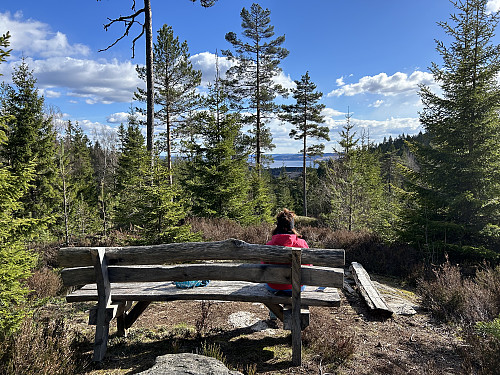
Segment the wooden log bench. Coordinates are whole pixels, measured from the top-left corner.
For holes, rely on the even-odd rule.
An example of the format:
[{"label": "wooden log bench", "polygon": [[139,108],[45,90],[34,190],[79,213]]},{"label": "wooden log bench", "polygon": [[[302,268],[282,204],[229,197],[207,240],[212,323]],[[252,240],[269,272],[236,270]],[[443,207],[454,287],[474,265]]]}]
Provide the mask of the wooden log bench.
[{"label": "wooden log bench", "polygon": [[[150,303],[154,301],[202,300],[258,302],[267,306],[292,332],[292,361],[294,365],[301,365],[301,332],[309,323],[308,306],[324,306],[335,307],[341,305],[337,288],[342,288],[343,282],[344,250],[336,249],[306,249],[250,244],[240,240],[230,239],[226,241],[119,247],[76,247],[60,248],[58,256],[64,286],[79,287],[67,295],[66,302],[97,301],[96,307],[90,310],[89,323],[96,325],[93,361],[101,361],[106,353],[110,321],[116,318],[118,335],[124,335]],[[292,296],[276,295],[267,290],[265,283],[292,284]],[[173,281],[211,280],[207,286],[188,289],[177,288]],[[306,285],[305,290],[301,291],[301,285]],[[314,264],[307,267],[301,264]]]}]

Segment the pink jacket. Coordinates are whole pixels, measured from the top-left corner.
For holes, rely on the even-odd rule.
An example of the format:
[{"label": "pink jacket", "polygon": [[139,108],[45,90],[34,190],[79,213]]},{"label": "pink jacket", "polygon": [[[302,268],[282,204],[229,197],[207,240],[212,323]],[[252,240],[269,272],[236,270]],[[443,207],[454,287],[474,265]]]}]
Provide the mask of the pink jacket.
[{"label": "pink jacket", "polygon": [[[271,245],[291,247],[305,248],[309,248],[307,242],[296,235],[288,234],[277,234],[272,236],[272,239],[265,245]],[[293,285],[289,284],[275,284],[269,283],[268,286],[273,289],[280,290],[291,290]]]}]

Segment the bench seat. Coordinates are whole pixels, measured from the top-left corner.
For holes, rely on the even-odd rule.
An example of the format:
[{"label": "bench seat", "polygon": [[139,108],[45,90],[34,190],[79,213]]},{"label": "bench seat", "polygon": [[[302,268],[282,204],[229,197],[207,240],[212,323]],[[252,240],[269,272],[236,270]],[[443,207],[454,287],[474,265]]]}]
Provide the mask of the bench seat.
[{"label": "bench seat", "polygon": [[[291,304],[291,297],[275,295],[266,289],[265,284],[240,281],[222,281],[214,280],[204,287],[198,287],[190,289],[179,289],[171,282],[124,283],[111,283],[111,296],[113,302],[132,301],[164,301],[187,300],[209,300],[255,302],[274,304]],[[336,307],[340,306],[340,298],[337,288],[330,287],[322,288],[307,286],[301,294],[301,305],[306,306],[317,306]],[[67,302],[98,301],[97,284],[88,284],[68,294],[66,298]]]}]

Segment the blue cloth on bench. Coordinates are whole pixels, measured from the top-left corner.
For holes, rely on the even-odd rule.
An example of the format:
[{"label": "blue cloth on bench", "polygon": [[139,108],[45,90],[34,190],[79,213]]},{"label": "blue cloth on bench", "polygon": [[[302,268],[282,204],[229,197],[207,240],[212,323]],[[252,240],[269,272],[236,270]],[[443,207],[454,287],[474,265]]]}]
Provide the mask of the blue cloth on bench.
[{"label": "blue cloth on bench", "polygon": [[192,281],[174,282],[177,288],[186,289],[197,287],[203,287],[207,285],[211,281],[209,280],[194,280]]}]

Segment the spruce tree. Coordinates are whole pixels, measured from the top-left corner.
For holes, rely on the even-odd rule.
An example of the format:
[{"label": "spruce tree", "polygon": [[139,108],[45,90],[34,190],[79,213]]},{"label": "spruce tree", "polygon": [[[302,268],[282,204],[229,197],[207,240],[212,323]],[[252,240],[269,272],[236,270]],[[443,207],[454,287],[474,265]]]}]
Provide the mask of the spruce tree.
[{"label": "spruce tree", "polygon": [[302,214],[307,217],[307,178],[306,161],[308,156],[322,155],[324,148],[324,144],[308,145],[308,138],[323,139],[329,141],[329,131],[328,127],[318,125],[325,122],[321,112],[325,106],[318,103],[323,94],[315,90],[316,86],[311,80],[308,72],[302,76],[301,81],[295,81],[297,87],[291,91],[296,103],[282,106],[283,113],[279,114],[281,119],[290,123],[296,127],[288,135],[296,140],[301,140],[303,144],[302,154],[303,164],[303,172],[302,176],[303,188],[303,209]]},{"label": "spruce tree", "polygon": [[451,40],[450,45],[437,41],[437,50],[443,60],[442,65],[433,62],[430,70],[441,87],[442,93],[433,93],[429,87],[423,86],[420,93],[424,108],[420,115],[420,119],[430,139],[430,145],[413,143],[419,168],[410,174],[412,185],[418,199],[414,203],[405,235],[432,256],[437,248],[448,253],[476,254],[479,259],[492,250],[496,252],[492,257],[497,258],[500,251],[500,161],[500,91],[498,83],[500,68],[500,47],[492,41],[498,18],[496,14],[488,14],[486,10],[487,0],[461,0],[454,3],[457,12],[450,16],[450,21],[439,23]]},{"label": "spruce tree", "polygon": [[6,120],[7,130],[7,141],[1,150],[1,155],[15,175],[21,173],[33,162],[35,170],[34,178],[27,193],[22,197],[23,205],[21,216],[29,216],[36,218],[53,219],[58,211],[61,198],[57,191],[58,184],[55,146],[56,137],[51,119],[45,115],[43,110],[44,98],[37,93],[36,80],[25,61],[15,68],[12,77],[13,85],[2,84],[2,113],[11,116]]},{"label": "spruce tree", "polygon": [[84,134],[78,123],[74,124],[69,120],[65,127],[65,136],[59,141],[58,150],[58,160],[60,184],[63,201],[63,209],[65,240],[67,244],[71,237],[75,235],[82,237],[89,234],[94,233],[98,230],[99,220],[97,194],[97,186],[94,174],[91,157],[91,145],[87,135]]},{"label": "spruce tree", "polygon": [[[198,104],[198,97],[195,90],[201,82],[201,71],[195,70],[189,60],[190,56],[187,41],[180,43],[179,38],[174,36],[172,27],[165,24],[158,32],[157,41],[154,45],[154,55],[153,62],[155,74],[154,79],[154,84],[156,111],[154,116],[165,125],[166,129],[161,135],[160,148],[158,152],[166,151],[168,168],[172,169],[173,140],[177,134],[175,129],[185,121],[186,114]],[[147,95],[145,90],[138,88],[136,94],[136,98],[141,101],[146,101]],[[147,79],[146,67],[137,67],[137,71],[141,79]],[[172,174],[169,174],[169,181],[172,186]]]},{"label": "spruce tree", "polygon": [[145,140],[136,121],[134,116],[129,115],[129,123],[126,129],[122,123],[119,128],[120,148],[120,153],[117,162],[115,194],[117,198],[115,213],[115,222],[119,227],[127,229],[142,225],[140,209],[136,204],[138,197],[137,186],[141,186],[144,184],[145,174],[149,164],[149,155],[145,144]]},{"label": "spruce tree", "polygon": [[285,35],[272,39],[274,35],[274,27],[270,23],[270,11],[254,3],[249,10],[242,8],[241,15],[244,40],[239,39],[234,31],[227,33],[225,39],[234,47],[234,53],[227,49],[222,53],[235,63],[226,73],[227,82],[231,90],[233,100],[238,104],[240,109],[246,108],[249,112],[249,116],[245,117],[246,121],[253,126],[251,133],[251,148],[255,155],[256,166],[259,174],[262,161],[262,151],[271,150],[275,147],[272,141],[272,136],[269,128],[265,126],[270,116],[277,109],[274,100],[277,94],[284,93],[284,89],[272,80],[280,73],[279,63],[290,53],[285,48],[281,47],[285,40]]},{"label": "spruce tree", "polygon": [[188,143],[191,156],[186,165],[183,184],[190,193],[192,204],[193,214],[208,217],[223,217],[242,221],[248,216],[248,182],[246,178],[248,173],[247,154],[238,152],[238,142],[242,126],[240,116],[236,113],[230,113],[226,89],[220,78],[218,64],[216,64],[216,75],[214,83],[209,87],[209,92],[205,102],[206,110],[200,112],[191,120],[195,123],[196,135],[196,141]]},{"label": "spruce tree", "polygon": [[[23,282],[29,277],[31,269],[35,266],[37,259],[35,254],[26,249],[24,242],[29,239],[29,233],[37,228],[41,224],[38,220],[20,217],[15,213],[22,209],[21,198],[28,190],[29,183],[33,178],[33,164],[26,165],[24,169],[20,169],[15,172],[0,159],[0,289],[0,340],[4,340],[8,336],[14,332],[26,314],[26,310],[23,306],[28,290]],[[7,140],[6,129],[6,122],[12,119],[7,115],[0,114],[0,150],[4,147]],[[10,33],[0,35],[0,64],[9,54],[10,50],[5,49],[9,46]]]}]

